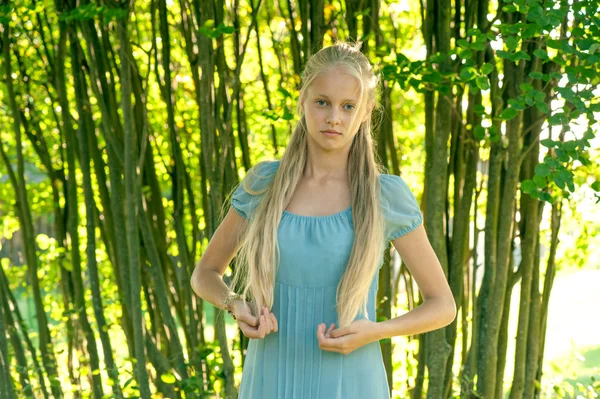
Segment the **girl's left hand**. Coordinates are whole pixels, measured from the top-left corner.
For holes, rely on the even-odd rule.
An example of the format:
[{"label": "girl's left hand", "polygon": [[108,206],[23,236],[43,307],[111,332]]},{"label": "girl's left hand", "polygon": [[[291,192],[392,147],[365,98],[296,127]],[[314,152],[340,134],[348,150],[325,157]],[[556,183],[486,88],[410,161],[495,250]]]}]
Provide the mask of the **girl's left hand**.
[{"label": "girl's left hand", "polygon": [[334,323],[327,329],[326,324],[319,324],[317,330],[317,337],[320,349],[328,351],[341,353],[346,355],[359,348],[370,343],[378,340],[375,327],[377,323],[371,321],[367,319],[362,319],[353,322],[345,327],[333,330]]}]

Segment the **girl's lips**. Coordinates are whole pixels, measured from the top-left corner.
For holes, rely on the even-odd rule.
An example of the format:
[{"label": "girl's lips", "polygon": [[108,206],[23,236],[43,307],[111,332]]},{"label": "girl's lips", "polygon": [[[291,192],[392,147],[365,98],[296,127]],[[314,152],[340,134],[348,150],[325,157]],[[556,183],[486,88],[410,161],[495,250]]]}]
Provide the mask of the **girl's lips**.
[{"label": "girl's lips", "polygon": [[341,133],[335,131],[325,130],[327,131],[322,131],[322,133],[329,135],[340,135]]}]

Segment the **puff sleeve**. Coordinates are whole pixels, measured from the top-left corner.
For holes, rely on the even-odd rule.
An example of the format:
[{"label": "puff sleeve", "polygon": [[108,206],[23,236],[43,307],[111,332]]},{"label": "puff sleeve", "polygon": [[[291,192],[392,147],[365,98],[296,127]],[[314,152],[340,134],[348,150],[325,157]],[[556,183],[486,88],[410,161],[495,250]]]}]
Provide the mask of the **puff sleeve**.
[{"label": "puff sleeve", "polygon": [[265,191],[272,182],[279,165],[279,160],[275,161],[268,161],[262,162],[252,167],[232,195],[231,200],[231,204],[237,213],[246,219],[250,219],[255,209],[259,203]]},{"label": "puff sleeve", "polygon": [[385,221],[385,232],[386,242],[394,240],[412,231],[421,224],[423,220],[419,205],[416,200],[409,187],[401,177],[395,175],[383,174],[380,177],[382,210]]}]

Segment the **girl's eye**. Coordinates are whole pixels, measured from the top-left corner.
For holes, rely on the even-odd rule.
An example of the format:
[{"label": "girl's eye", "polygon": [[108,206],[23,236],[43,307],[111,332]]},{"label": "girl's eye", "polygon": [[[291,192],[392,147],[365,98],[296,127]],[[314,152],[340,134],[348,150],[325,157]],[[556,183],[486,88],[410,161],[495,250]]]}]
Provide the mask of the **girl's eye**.
[{"label": "girl's eye", "polygon": [[350,111],[354,109],[356,107],[352,104],[347,104],[346,105],[345,104],[346,110]]},{"label": "girl's eye", "polygon": [[326,101],[324,100],[316,100],[316,103],[320,106],[326,105]]}]

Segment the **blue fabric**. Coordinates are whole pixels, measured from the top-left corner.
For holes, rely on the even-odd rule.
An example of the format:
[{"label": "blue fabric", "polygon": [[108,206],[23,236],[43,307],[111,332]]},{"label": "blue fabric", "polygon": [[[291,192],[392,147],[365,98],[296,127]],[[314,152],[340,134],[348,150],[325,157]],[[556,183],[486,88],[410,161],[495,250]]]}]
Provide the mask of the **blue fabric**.
[{"label": "blue fabric", "polygon": [[[388,383],[379,343],[373,342],[346,355],[320,350],[316,336],[317,325],[321,323],[338,325],[335,297],[336,289],[350,255],[354,237],[351,206],[345,210],[328,216],[303,216],[284,211],[278,228],[278,242],[280,253],[280,262],[276,277],[273,312],[278,320],[279,330],[261,339],[250,339],[240,387],[239,399],[389,399]],[[400,177],[392,175],[380,175],[381,203],[386,223],[385,240],[393,240],[415,229],[423,221],[420,209],[407,185]],[[250,219],[262,196],[260,192],[268,187],[279,165],[279,161],[260,163],[248,174],[232,196],[232,206],[243,218]],[[367,308],[369,319],[374,320],[378,278],[376,274],[370,286]],[[246,182],[254,195],[243,189]],[[361,311],[356,319],[366,317]],[[383,263],[383,252],[379,264]]]}]

